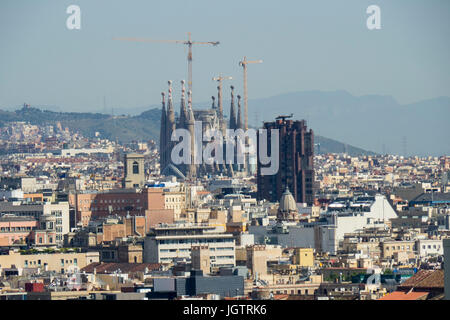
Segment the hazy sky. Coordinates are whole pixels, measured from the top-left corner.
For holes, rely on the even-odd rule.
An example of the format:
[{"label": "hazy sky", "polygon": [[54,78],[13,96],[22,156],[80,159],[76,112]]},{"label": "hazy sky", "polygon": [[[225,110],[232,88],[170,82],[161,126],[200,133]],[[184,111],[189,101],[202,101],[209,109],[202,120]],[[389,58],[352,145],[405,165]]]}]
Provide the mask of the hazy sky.
[{"label": "hazy sky", "polygon": [[[294,91],[315,90],[346,90],[355,95],[374,94],[391,95],[402,104],[440,96],[450,96],[450,0],[358,0],[258,1],[173,0],[169,1],[143,0],[0,0],[0,108],[20,106],[24,101],[34,105],[57,105],[63,110],[102,110],[105,95],[108,107],[139,107],[160,102],[160,91],[167,89],[166,80],[174,80],[175,100],[179,99],[179,80],[187,78],[186,48],[182,45],[167,43],[136,43],[113,41],[112,37],[146,37],[156,39],[185,39],[189,30],[196,41],[221,41],[219,46],[194,46],[193,83],[194,102],[209,100],[211,95],[216,94],[216,84],[210,79],[220,73],[234,77],[233,83],[238,93],[242,93],[242,70],[237,63],[245,55],[250,59],[264,59],[263,65],[249,65],[249,98],[261,98]],[[68,30],[66,26],[66,9],[71,3],[81,7],[81,30]],[[374,3],[381,8],[381,30],[368,30],[366,8]]]}]

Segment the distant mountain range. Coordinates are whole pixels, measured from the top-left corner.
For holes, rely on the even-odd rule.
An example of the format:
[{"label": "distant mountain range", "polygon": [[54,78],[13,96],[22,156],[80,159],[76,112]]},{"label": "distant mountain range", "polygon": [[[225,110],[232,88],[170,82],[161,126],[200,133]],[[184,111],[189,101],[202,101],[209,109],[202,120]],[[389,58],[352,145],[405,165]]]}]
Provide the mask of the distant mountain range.
[{"label": "distant mountain range", "polygon": [[389,96],[371,95],[356,97],[345,91],[324,92],[319,91],[289,93],[264,99],[249,100],[249,124],[257,110],[260,120],[272,120],[281,113],[286,114],[293,113],[295,119],[306,119],[308,126],[312,128],[315,133],[380,153],[398,154],[402,155],[437,156],[450,154],[450,97],[441,97],[401,106],[396,100]]},{"label": "distant mountain range", "polygon": [[[313,129],[321,152],[342,152],[346,150],[350,154],[369,154],[373,152],[405,155],[433,156],[448,155],[450,151],[450,97],[441,97],[401,106],[392,96],[372,95],[354,96],[345,91],[305,91],[289,93],[262,99],[249,100],[249,126],[261,127],[262,121],[272,121],[279,115],[294,114],[293,119],[306,119],[308,127]],[[74,113],[43,111],[33,108],[10,111],[0,111],[0,123],[7,121],[28,121],[35,123],[59,121],[63,124],[79,131],[88,136],[92,136],[98,130],[104,137],[124,141],[147,139],[159,140],[160,104],[135,108],[114,108],[114,113],[130,116],[115,117],[99,113]],[[203,108],[210,107],[210,102],[196,103],[195,108]],[[224,113],[228,115],[230,100],[224,100]],[[59,110],[58,106],[44,106],[45,109]]]},{"label": "distant mountain range", "polygon": [[[63,127],[68,127],[75,132],[79,132],[88,137],[94,137],[95,132],[99,132],[102,137],[123,142],[146,140],[151,140],[159,141],[159,131],[160,125],[161,109],[155,108],[146,111],[134,116],[113,116],[97,113],[81,113],[57,112],[33,108],[24,108],[14,111],[6,111],[0,110],[0,127],[12,121],[23,121],[38,125],[53,125],[57,122],[61,123]],[[315,138],[316,147],[316,151],[322,154],[331,152],[336,153],[346,152],[352,155],[367,155],[375,153],[368,151],[330,139],[316,135]]]}]

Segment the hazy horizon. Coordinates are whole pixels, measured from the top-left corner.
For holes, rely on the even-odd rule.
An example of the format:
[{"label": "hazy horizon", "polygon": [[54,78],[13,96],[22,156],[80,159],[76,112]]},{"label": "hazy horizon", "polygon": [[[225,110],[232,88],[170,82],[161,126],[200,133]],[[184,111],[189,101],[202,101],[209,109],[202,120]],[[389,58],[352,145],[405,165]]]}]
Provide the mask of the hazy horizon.
[{"label": "hazy horizon", "polygon": [[[94,109],[88,107],[80,108],[77,110],[65,109],[57,105],[41,104],[30,104],[30,107],[35,107],[44,110],[59,112],[100,113],[107,114],[111,114],[111,108],[124,111],[127,110],[134,111],[128,115],[138,115],[137,110],[152,108],[161,108],[161,101],[150,102],[145,105],[134,106],[130,106],[108,105],[106,109],[101,105]],[[292,91],[265,96],[259,98],[249,99],[249,103],[261,100],[269,99],[292,94],[315,92],[326,93],[343,92],[347,93],[356,98],[375,96],[380,97],[388,97],[394,99],[399,105],[404,106],[411,105],[432,100],[444,98],[445,99],[450,99],[450,96],[438,96],[430,98],[418,100],[403,104],[398,101],[392,95],[374,94],[355,95],[344,89],[330,90],[310,89],[312,90],[298,91]],[[19,110],[23,107],[23,103],[28,103],[25,101],[22,103],[14,106],[4,106],[0,105],[0,110],[11,111]],[[209,107],[211,103],[211,98],[210,100],[198,101],[194,107]],[[173,95],[176,107],[181,95],[179,90],[174,90]],[[230,99],[226,94],[222,101],[229,103]],[[228,105],[224,105],[224,112],[228,114]],[[229,88],[224,88],[224,93],[229,93]],[[217,92],[212,93],[217,97]],[[115,116],[119,113],[114,112]]]},{"label": "hazy horizon", "polygon": [[[158,104],[161,91],[167,90],[167,80],[173,80],[175,94],[179,89],[179,80],[187,78],[186,48],[182,45],[169,43],[138,43],[115,41],[112,37],[143,37],[157,39],[186,39],[189,30],[194,41],[221,41],[218,47],[199,45],[193,48],[193,91],[194,103],[208,102],[210,96],[216,94],[216,83],[210,79],[219,74],[233,76],[233,81],[226,81],[225,86],[234,85],[237,92],[242,94],[242,68],[237,65],[244,55],[250,60],[263,59],[263,64],[249,66],[249,99],[262,99],[291,92],[344,90],[355,96],[376,95],[391,96],[402,105],[450,95],[450,45],[450,1],[385,1],[350,0],[343,3],[328,0],[316,1],[284,1],[280,3],[265,1],[226,2],[194,1],[151,2],[139,0],[128,3],[116,1],[18,1],[4,0],[0,5],[0,44],[2,48],[0,63],[0,108],[16,108],[23,104],[57,106],[65,111],[103,110],[105,97],[107,107],[136,108]],[[66,26],[66,9],[71,3],[81,7],[81,30],[68,30]],[[366,8],[374,3],[381,8],[381,30],[368,30]]]}]

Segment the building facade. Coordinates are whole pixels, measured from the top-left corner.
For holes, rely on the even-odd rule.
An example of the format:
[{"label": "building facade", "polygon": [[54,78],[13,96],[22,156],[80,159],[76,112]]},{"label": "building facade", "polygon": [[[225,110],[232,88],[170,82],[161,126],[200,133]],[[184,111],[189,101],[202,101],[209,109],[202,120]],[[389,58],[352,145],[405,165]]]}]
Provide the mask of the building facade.
[{"label": "building facade", "polygon": [[216,230],[215,226],[190,224],[184,225],[169,225],[152,228],[144,243],[144,263],[171,263],[177,260],[191,261],[193,246],[208,246],[210,254],[210,263],[211,267],[226,267],[235,266],[235,241],[232,234],[224,233]]},{"label": "building facade", "polygon": [[278,157],[279,168],[277,173],[272,175],[261,175],[261,167],[269,166],[262,163],[259,157],[261,142],[259,134],[258,137],[258,158],[257,181],[258,189],[257,196],[259,200],[265,199],[272,202],[276,202],[280,200],[285,189],[288,188],[293,195],[296,203],[306,203],[311,207],[314,203],[314,167],[313,163],[314,151],[314,135],[311,129],[308,132],[305,120],[299,121],[287,120],[281,116],[274,122],[265,122],[263,128],[267,130],[267,150],[274,150],[271,145],[271,130],[278,130],[279,134],[279,159]]},{"label": "building facade", "polygon": [[[172,95],[172,82],[169,80],[169,86],[167,104],[166,108],[165,92],[162,93],[162,106],[160,136],[160,173],[166,175],[175,175],[181,178],[194,178],[203,175],[217,173],[232,176],[236,170],[243,171],[245,166],[235,166],[236,162],[233,164],[217,163],[207,164],[201,159],[196,159],[197,149],[203,150],[204,146],[209,142],[204,141],[198,146],[194,135],[198,134],[196,127],[201,123],[201,132],[203,138],[207,131],[211,130],[216,132],[220,132],[223,143],[224,156],[227,148],[236,148],[236,141],[227,137],[225,129],[227,124],[224,119],[221,92],[221,87],[218,87],[218,105],[215,104],[215,98],[214,96],[211,109],[194,110],[192,104],[191,93],[187,91],[188,99],[186,106],[186,91],[184,87],[184,81],[182,81],[182,93],[180,106],[179,117],[176,119]],[[189,163],[175,164],[172,160],[172,151],[176,145],[176,141],[172,141],[172,135],[176,129],[183,129],[188,131],[191,137],[190,148]],[[241,112],[240,96],[238,96],[238,114],[236,115],[234,100],[234,87],[231,85],[231,100],[229,129],[244,129]]]},{"label": "building facade", "polygon": [[123,188],[137,188],[142,187],[145,183],[145,175],[144,160],[144,156],[140,154],[133,153],[131,154],[126,154],[124,157],[124,173]]},{"label": "building facade", "polygon": [[74,272],[88,265],[89,264],[99,262],[99,253],[94,251],[90,252],[78,253],[75,252],[71,253],[49,253],[27,254],[21,254],[20,252],[11,250],[8,255],[0,255],[0,269],[5,268],[17,268],[20,276],[24,268],[41,268],[42,271],[52,271],[64,273],[70,272]]}]

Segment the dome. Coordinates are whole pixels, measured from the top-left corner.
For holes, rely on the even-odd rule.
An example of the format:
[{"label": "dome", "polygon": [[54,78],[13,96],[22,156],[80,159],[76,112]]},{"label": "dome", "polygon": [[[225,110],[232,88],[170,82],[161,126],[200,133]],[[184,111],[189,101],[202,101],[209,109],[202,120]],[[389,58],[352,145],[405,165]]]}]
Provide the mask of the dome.
[{"label": "dome", "polygon": [[294,197],[287,187],[286,188],[286,189],[281,197],[280,201],[280,205],[278,209],[278,214],[279,218],[283,219],[292,220],[296,220],[298,211],[297,208],[297,204],[295,201]]}]

